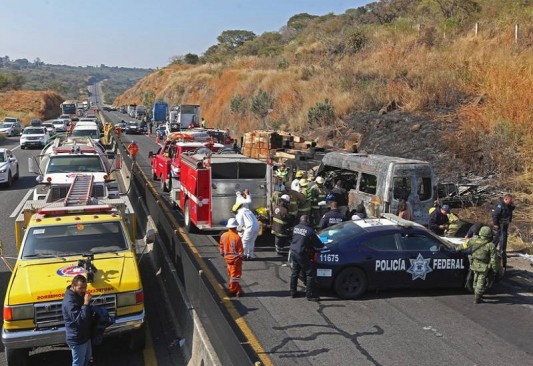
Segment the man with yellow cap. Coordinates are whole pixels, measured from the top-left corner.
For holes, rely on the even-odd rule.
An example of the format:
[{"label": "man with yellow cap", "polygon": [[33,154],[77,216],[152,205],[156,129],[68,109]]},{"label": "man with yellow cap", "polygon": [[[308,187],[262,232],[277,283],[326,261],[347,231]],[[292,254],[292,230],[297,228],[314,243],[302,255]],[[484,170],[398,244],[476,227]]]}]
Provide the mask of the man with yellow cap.
[{"label": "man with yellow cap", "polygon": [[303,171],[299,170],[298,170],[295,175],[295,177],[291,183],[291,188],[293,191],[300,192],[300,182],[303,178]]},{"label": "man with yellow cap", "polygon": [[328,193],[328,189],[324,185],[325,181],[323,177],[319,176],[315,178],[315,184],[310,188],[311,194],[311,211],[312,221],[317,228],[323,215],[326,213],[327,209],[325,202],[326,197]]},{"label": "man with yellow cap", "polygon": [[312,206],[311,201],[312,199],[310,190],[308,188],[308,183],[307,179],[303,178],[299,181],[300,191],[305,197],[305,200],[302,201],[300,206],[299,207],[298,218],[299,218],[303,215],[305,215],[310,216],[311,212],[311,208]]}]

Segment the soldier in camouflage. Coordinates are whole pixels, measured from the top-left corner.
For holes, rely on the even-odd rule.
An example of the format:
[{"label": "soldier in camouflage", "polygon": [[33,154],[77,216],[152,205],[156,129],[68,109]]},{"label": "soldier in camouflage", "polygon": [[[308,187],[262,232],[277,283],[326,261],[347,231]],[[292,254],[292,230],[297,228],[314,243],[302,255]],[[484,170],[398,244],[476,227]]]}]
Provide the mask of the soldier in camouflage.
[{"label": "soldier in camouflage", "polygon": [[481,303],[485,289],[487,280],[487,276],[490,270],[498,272],[499,267],[499,259],[495,245],[492,243],[493,235],[491,228],[487,226],[483,226],[479,232],[479,237],[465,241],[460,250],[466,250],[471,249],[471,259],[470,268],[474,273],[474,283],[475,303]]}]

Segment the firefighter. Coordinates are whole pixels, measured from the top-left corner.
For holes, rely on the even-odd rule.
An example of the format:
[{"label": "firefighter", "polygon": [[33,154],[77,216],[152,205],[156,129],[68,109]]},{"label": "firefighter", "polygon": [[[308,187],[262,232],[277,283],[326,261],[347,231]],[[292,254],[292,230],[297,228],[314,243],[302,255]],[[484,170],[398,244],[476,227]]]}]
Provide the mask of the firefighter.
[{"label": "firefighter", "polygon": [[135,140],[132,140],[130,144],[128,145],[128,149],[131,159],[134,160],[136,159],[136,155],[138,154],[139,148]]},{"label": "firefighter", "polygon": [[275,174],[277,178],[281,179],[281,183],[284,185],[286,185],[288,176],[288,170],[285,163],[282,163],[279,169],[276,170],[276,174]]},{"label": "firefighter", "polygon": [[300,192],[300,187],[299,183],[303,177],[303,171],[299,170],[298,170],[295,175],[295,177],[291,183],[291,188],[293,191]]},{"label": "firefighter", "polygon": [[121,132],[121,129],[119,125],[118,126],[117,124],[114,128],[114,132],[117,137],[120,138],[122,130]]},{"label": "firefighter", "polygon": [[238,224],[236,218],[230,218],[226,226],[229,230],[221,236],[219,245],[221,257],[222,255],[226,261],[229,278],[228,291],[228,296],[235,296],[239,297],[243,295],[243,292],[240,286],[240,280],[242,273],[242,262],[244,254],[243,244],[241,238],[237,232]]},{"label": "firefighter", "polygon": [[304,198],[300,203],[298,210],[298,217],[300,217],[304,215],[310,216],[311,212],[312,200],[311,193],[308,189],[307,187],[308,185],[308,181],[304,178],[302,178],[299,182],[300,189],[300,193],[304,196]]},{"label": "firefighter", "polygon": [[289,211],[289,215],[291,215],[293,224],[298,222],[300,217],[299,210],[305,203],[305,195],[303,194],[299,191],[295,191],[286,187],[286,192],[290,197],[290,202],[288,207]]},{"label": "firefighter", "polygon": [[288,210],[288,206],[290,202],[290,196],[284,193],[280,198],[278,204],[273,211],[272,233],[275,237],[275,249],[277,254],[283,254],[288,251],[290,232],[292,225],[292,221]]},{"label": "firefighter", "polygon": [[239,227],[240,234],[242,238],[244,250],[244,260],[253,260],[255,257],[254,251],[255,247],[255,241],[259,233],[260,228],[259,223],[252,211],[245,207],[239,202],[233,205],[232,210],[236,215],[236,219]]},{"label": "firefighter", "polygon": [[324,177],[318,176],[315,180],[315,184],[310,188],[311,194],[311,214],[315,227],[317,227],[323,215],[326,213],[327,209],[325,205],[325,199],[328,193],[327,189],[324,185]]}]

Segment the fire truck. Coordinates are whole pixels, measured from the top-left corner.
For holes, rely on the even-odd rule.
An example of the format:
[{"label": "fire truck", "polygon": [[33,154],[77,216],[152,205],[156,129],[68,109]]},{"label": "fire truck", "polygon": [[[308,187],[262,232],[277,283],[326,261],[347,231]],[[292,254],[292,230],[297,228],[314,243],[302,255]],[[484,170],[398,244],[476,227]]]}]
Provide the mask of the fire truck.
[{"label": "fire truck", "polygon": [[212,141],[202,142],[194,141],[193,137],[176,139],[172,138],[167,139],[155,154],[149,151],[149,158],[151,162],[152,179],[155,181],[159,180],[161,183],[161,190],[168,193],[172,187],[179,187],[179,161],[182,153],[206,149],[215,152],[225,147],[224,145],[210,142]]},{"label": "fire truck", "polygon": [[[2,338],[8,366],[27,364],[29,352],[37,348],[65,344],[65,330],[61,307],[66,287],[77,274],[85,275],[88,283],[87,291],[93,295],[91,304],[106,308],[115,321],[105,331],[105,336],[118,335],[128,335],[130,350],[143,349],[145,341],[144,318],[144,294],[136,258],[136,227],[134,210],[127,196],[110,199],[99,199],[92,197],[93,175],[77,175],[72,183],[67,196],[60,201],[27,200],[16,218],[15,235],[18,254],[6,292],[4,303]],[[153,232],[145,237],[145,244],[153,240]]]},{"label": "fire truck", "polygon": [[170,195],[171,201],[183,211],[186,231],[203,230],[221,230],[225,228],[228,218],[232,216],[231,209],[236,199],[236,192],[246,189],[250,191],[252,202],[250,209],[254,211],[268,209],[271,198],[271,166],[265,162],[239,154],[223,151],[219,153],[204,152],[184,153],[179,160],[179,181],[180,187]]}]

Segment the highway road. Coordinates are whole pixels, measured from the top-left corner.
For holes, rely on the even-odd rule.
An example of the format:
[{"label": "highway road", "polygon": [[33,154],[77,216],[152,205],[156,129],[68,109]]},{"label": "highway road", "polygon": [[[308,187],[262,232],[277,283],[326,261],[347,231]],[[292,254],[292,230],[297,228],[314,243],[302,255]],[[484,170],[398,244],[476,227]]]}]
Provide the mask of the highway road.
[{"label": "highway road", "polygon": [[[510,269],[506,277],[487,297],[487,302],[479,305],[473,304],[473,295],[460,290],[394,291],[371,292],[358,301],[339,300],[329,291],[320,291],[321,301],[317,303],[308,302],[305,298],[291,299],[288,293],[289,270],[284,259],[274,253],[272,237],[258,240],[256,253],[259,259],[243,264],[242,284],[246,294],[243,298],[229,300],[236,311],[239,323],[248,325],[242,329],[252,344],[257,340],[256,351],[267,356],[265,364],[286,365],[405,365],[409,364],[432,365],[533,365],[533,329],[531,321],[533,314],[533,282],[530,273]],[[191,240],[207,262],[223,287],[227,281],[225,265],[218,252],[216,236],[190,234]],[[151,176],[148,152],[157,150],[154,137],[122,135],[124,141],[135,139],[141,148],[137,160],[147,176]],[[106,114],[115,122],[131,119],[124,115],[114,112]],[[180,212],[175,213],[181,219]]]},{"label": "highway road", "polygon": [[[159,290],[153,273],[146,256],[141,263],[141,273],[145,295],[145,302],[147,318],[147,346],[144,351],[138,351],[132,352],[128,349],[126,340],[118,338],[105,341],[103,345],[95,349],[95,360],[97,365],[126,365],[130,366],[139,365],[171,365],[180,366],[184,364],[179,346],[179,341],[168,326],[168,316],[165,309],[162,305],[158,294]],[[10,188],[0,187],[0,200],[1,204],[0,217],[0,239],[3,243],[5,257],[16,257],[14,231],[14,219],[12,213],[15,209],[36,183],[34,174],[28,172],[28,157],[39,154],[40,150],[22,150],[18,147],[19,137],[12,137],[0,142],[0,147],[11,148],[20,163],[20,179]],[[40,349],[30,355],[30,365],[71,365],[70,352],[66,346],[61,348],[46,348]],[[0,261],[0,297],[4,299],[7,285],[11,274],[5,264]],[[6,365],[3,346],[1,347],[0,366]],[[12,263],[15,261],[7,259]]]}]

